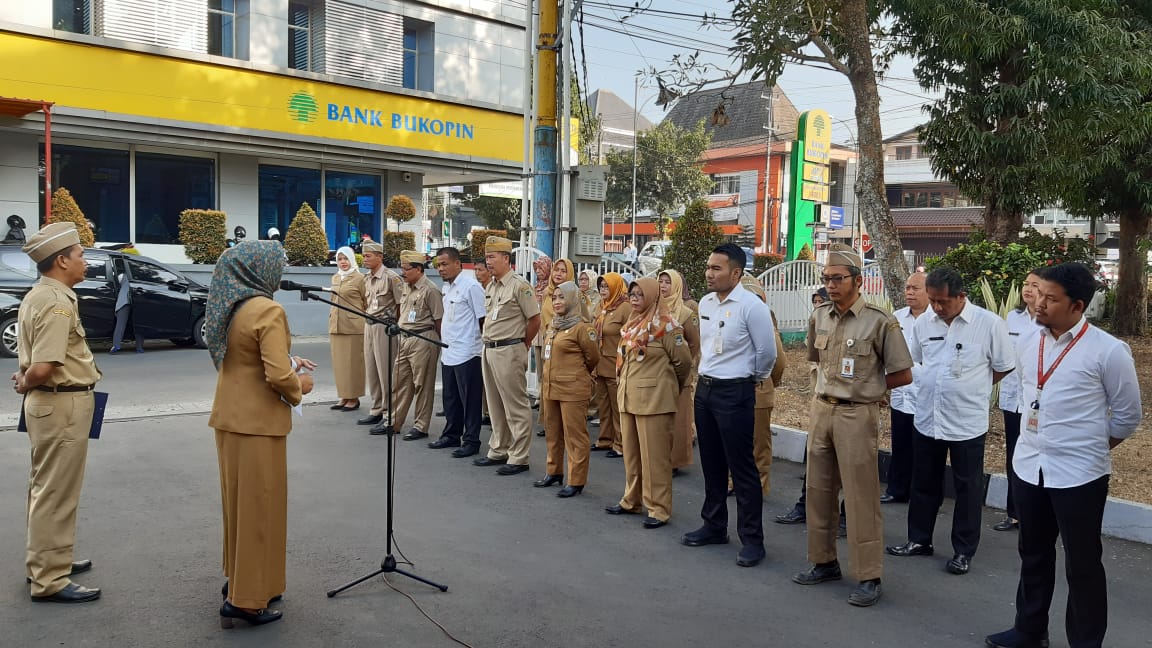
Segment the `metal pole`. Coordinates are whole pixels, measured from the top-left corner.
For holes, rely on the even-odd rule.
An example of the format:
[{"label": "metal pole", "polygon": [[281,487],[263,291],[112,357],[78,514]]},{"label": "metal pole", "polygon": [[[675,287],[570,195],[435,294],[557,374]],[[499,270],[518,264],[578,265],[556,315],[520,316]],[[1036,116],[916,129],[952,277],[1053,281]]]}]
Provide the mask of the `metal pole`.
[{"label": "metal pole", "polygon": [[536,235],[536,247],[549,256],[554,255],[553,230],[556,224],[557,118],[557,60],[556,51],[559,7],[558,0],[541,0],[537,44],[536,94],[538,119],[534,139],[535,179],[533,213],[533,225]]},{"label": "metal pole", "polygon": [[[582,98],[572,98],[572,75],[574,67],[573,53],[572,0],[565,0],[560,43],[562,48],[561,59],[563,65],[560,88],[562,124],[560,128],[561,135],[559,149],[561,175],[558,190],[559,210],[557,257],[570,257],[572,217],[572,170],[573,162],[570,157],[573,148],[572,117],[573,100],[582,100]],[[574,164],[580,164],[577,159]]]},{"label": "metal pole", "polygon": [[523,129],[522,193],[520,227],[520,248],[528,246],[528,239],[531,222],[531,214],[530,210],[532,185],[531,179],[532,169],[532,132],[534,115],[533,104],[533,82],[535,31],[534,12],[534,0],[525,0],[525,67],[523,84],[523,108],[524,112]]},{"label": "metal pole", "polygon": [[45,127],[45,179],[44,183],[45,191],[45,205],[44,224],[48,223],[51,215],[52,205],[52,154],[51,127],[51,104],[45,104],[42,109],[44,113]]},{"label": "metal pole", "polygon": [[764,215],[762,237],[762,246],[765,253],[769,253],[773,251],[769,246],[772,220],[770,210],[772,202],[771,197],[770,175],[771,169],[772,147],[775,130],[773,121],[774,105],[774,86],[769,86],[768,120],[767,131],[768,131],[766,157],[766,164],[764,180]]},{"label": "metal pole", "polygon": [[634,100],[633,105],[634,109],[633,130],[633,153],[631,223],[631,241],[632,245],[636,246],[636,233],[637,201],[636,197],[637,187],[638,143],[638,110],[639,72],[634,78]]}]

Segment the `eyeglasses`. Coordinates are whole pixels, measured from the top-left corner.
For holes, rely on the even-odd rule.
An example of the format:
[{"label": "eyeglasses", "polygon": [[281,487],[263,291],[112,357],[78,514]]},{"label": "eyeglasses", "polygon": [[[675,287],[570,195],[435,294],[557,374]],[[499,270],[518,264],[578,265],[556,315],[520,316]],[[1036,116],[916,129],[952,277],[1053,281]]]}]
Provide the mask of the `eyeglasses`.
[{"label": "eyeglasses", "polygon": [[641,293],[630,292],[629,294],[628,292],[628,298],[631,299],[643,299],[643,294]]},{"label": "eyeglasses", "polygon": [[823,284],[838,284],[846,279],[850,278],[852,275],[839,274],[841,275],[821,275],[820,279]]}]

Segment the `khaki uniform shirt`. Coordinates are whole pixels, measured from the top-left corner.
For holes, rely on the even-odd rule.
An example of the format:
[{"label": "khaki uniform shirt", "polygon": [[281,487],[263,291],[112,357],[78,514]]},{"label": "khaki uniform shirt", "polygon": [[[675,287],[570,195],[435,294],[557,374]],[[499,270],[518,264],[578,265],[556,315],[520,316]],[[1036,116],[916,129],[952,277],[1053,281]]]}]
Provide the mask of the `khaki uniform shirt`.
[{"label": "khaki uniform shirt", "polygon": [[442,294],[426,276],[423,276],[412,285],[405,284],[399,311],[399,323],[401,327],[419,333],[434,331],[436,321],[442,320],[444,315]]},{"label": "khaki uniform shirt", "polygon": [[701,355],[700,336],[700,322],[698,314],[695,308],[695,302],[685,302],[681,307],[679,313],[672,314],[683,328],[685,341],[688,345],[692,358],[692,370],[685,384],[692,384],[696,377],[699,362]]},{"label": "khaki uniform shirt", "polygon": [[[642,359],[634,354],[627,355],[618,375],[619,411],[637,415],[651,415],[677,412],[678,398],[692,371],[692,355],[682,327],[676,327],[659,338],[648,342]],[[619,353],[627,353],[626,349],[620,348]]]},{"label": "khaki uniform shirt", "polygon": [[819,364],[815,394],[856,402],[869,403],[882,401],[887,391],[885,375],[912,368],[913,362],[899,323],[892,315],[867,303],[861,296],[842,316],[831,302],[818,306],[810,319],[807,338],[808,359]]},{"label": "khaki uniform shirt", "polygon": [[41,278],[22,299],[18,314],[19,341],[18,346],[19,369],[24,372],[35,363],[52,363],[56,367],[44,383],[46,387],[67,386],[87,386],[95,384],[102,377],[86,341],[86,335],[79,316],[77,298],[74,291],[57,280],[46,276]]},{"label": "khaki uniform shirt", "polygon": [[594,329],[586,323],[580,323],[564,331],[550,330],[544,339],[542,376],[541,383],[541,398],[559,401],[577,401],[590,400],[592,395],[592,375],[600,360],[598,340]]},{"label": "khaki uniform shirt", "polygon": [[378,317],[388,317],[397,318],[397,307],[403,296],[404,282],[392,271],[382,266],[367,277],[367,312]]},{"label": "khaki uniform shirt", "polygon": [[[358,311],[364,311],[367,304],[366,293],[366,276],[358,271],[345,276],[334,274],[331,281],[332,289],[332,300],[336,303]],[[364,333],[365,320],[359,315],[334,307],[330,307],[328,331],[331,334],[360,335]]]},{"label": "khaki uniform shirt", "polygon": [[540,305],[536,302],[534,288],[517,274],[511,271],[499,279],[494,277],[485,290],[485,305],[486,315],[482,337],[485,342],[491,342],[515,339],[522,339],[526,336],[527,323],[532,317],[540,314]]},{"label": "khaki uniform shirt", "polygon": [[616,361],[617,349],[621,341],[621,329],[632,313],[632,308],[628,302],[624,302],[605,316],[599,342],[600,359],[595,375],[605,378],[616,378]]}]

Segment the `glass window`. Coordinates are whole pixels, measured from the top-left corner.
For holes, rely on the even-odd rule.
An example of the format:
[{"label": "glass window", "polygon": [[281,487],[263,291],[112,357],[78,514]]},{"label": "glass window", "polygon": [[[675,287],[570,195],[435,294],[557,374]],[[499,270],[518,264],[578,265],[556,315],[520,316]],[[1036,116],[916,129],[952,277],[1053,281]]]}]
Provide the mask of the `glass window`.
[{"label": "glass window", "polygon": [[942,192],[931,192],[930,195],[929,207],[937,208],[942,207]]},{"label": "glass window", "polygon": [[[105,242],[127,242],[131,240],[129,221],[130,215],[129,152],[94,148],[54,145],[52,149],[52,185],[54,189],[64,188],[68,190],[87,219],[93,223],[95,240]],[[39,155],[41,172],[38,177],[40,200],[40,214],[44,210],[43,175],[45,166],[44,149],[41,145]]]},{"label": "glass window", "polygon": [[381,240],[380,201],[380,177],[376,175],[358,174],[338,172],[325,172],[325,212],[324,223],[330,247],[335,249],[341,246],[358,244],[362,234],[370,234],[374,240]]},{"label": "glass window", "polygon": [[916,197],[916,207],[929,207],[929,196],[928,192],[917,192]]},{"label": "glass window", "polygon": [[132,281],[164,285],[181,279],[178,275],[154,264],[135,259],[128,258],[127,261],[131,276]]},{"label": "glass window", "polygon": [[259,170],[259,229],[258,238],[265,239],[269,228],[274,227],[280,231],[282,238],[286,233],[291,221],[303,203],[307,203],[320,215],[321,173],[318,169],[306,169],[266,165],[260,165]]},{"label": "glass window", "polygon": [[913,155],[913,149],[916,147],[910,146],[898,146],[895,151],[896,155],[896,160],[908,160],[912,159]]},{"label": "glass window", "polygon": [[713,175],[712,177],[714,182],[712,190],[712,195],[731,194],[738,194],[740,191],[740,179],[739,175]]},{"label": "glass window", "polygon": [[289,6],[288,35],[289,57],[288,64],[290,68],[308,71],[312,69],[311,60],[310,35],[310,28],[311,22],[309,5],[300,3],[292,2]]},{"label": "glass window", "polygon": [[902,195],[901,207],[915,207],[915,192],[906,191]]},{"label": "glass window", "polygon": [[433,44],[433,23],[408,18],[404,18],[403,51],[403,87],[415,90],[434,91],[433,64],[434,51]]},{"label": "glass window", "polygon": [[91,0],[53,0],[53,29],[82,34],[91,34]]},{"label": "glass window", "polygon": [[147,153],[137,153],[135,157],[136,167],[136,240],[142,243],[179,244],[179,214],[186,209],[216,209],[215,184],[215,161],[207,158],[193,158]]},{"label": "glass window", "polygon": [[85,257],[86,267],[86,279],[93,280],[107,280],[107,265],[105,257],[93,258],[89,258]]},{"label": "glass window", "polygon": [[235,57],[235,29],[236,13],[235,0],[208,0],[208,53],[228,57]]}]

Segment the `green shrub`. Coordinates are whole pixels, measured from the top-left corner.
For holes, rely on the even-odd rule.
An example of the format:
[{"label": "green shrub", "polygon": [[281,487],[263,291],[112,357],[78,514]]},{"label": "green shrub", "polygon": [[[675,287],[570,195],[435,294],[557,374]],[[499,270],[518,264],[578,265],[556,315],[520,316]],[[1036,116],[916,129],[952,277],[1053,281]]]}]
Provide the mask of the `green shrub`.
[{"label": "green shrub", "polygon": [[222,211],[198,209],[185,209],[179,216],[179,239],[184,247],[185,255],[196,264],[215,264],[227,247],[226,214]]},{"label": "green shrub", "polygon": [[66,188],[62,187],[53,192],[51,212],[47,223],[70,222],[76,224],[82,247],[92,247],[95,242],[95,238],[86,218],[70,193]]},{"label": "green shrub", "polygon": [[796,261],[797,260],[815,261],[815,257],[813,252],[809,244],[805,243],[797,253]]},{"label": "green shrub", "polygon": [[770,253],[766,254],[754,254],[752,273],[757,276],[769,269],[784,262],[783,255]]},{"label": "green shrub", "polygon": [[926,258],[925,265],[929,271],[939,267],[949,267],[957,270],[964,279],[968,298],[978,305],[987,306],[979,282],[985,280],[998,301],[1005,299],[1014,285],[1019,285],[1030,271],[1043,264],[1047,259],[1041,254],[1020,243],[1012,243],[1005,245],[975,236],[973,241],[952,247],[943,256]]},{"label": "green shrub", "polygon": [[704,277],[707,260],[713,249],[724,242],[724,236],[721,229],[716,225],[711,211],[704,200],[698,198],[688,205],[683,215],[676,222],[670,237],[671,243],[663,261],[663,267],[674,269],[681,273],[690,293],[698,299],[708,292]]},{"label": "green shrub", "polygon": [[478,230],[472,230],[471,235],[470,254],[473,261],[483,260],[485,255],[484,248],[487,238],[491,236],[503,237],[507,238],[507,231],[499,229],[482,229]]},{"label": "green shrub", "polygon": [[416,215],[416,208],[412,199],[406,195],[400,194],[392,196],[384,212],[386,217],[395,220],[400,223],[406,222],[412,220]]},{"label": "green shrub", "polygon": [[328,243],[322,224],[311,206],[306,202],[301,206],[285,234],[283,244],[290,265],[299,266],[319,266],[327,263],[329,250]]},{"label": "green shrub", "polygon": [[381,243],[383,250],[384,263],[390,267],[396,267],[399,263],[400,253],[404,250],[415,250],[415,236],[413,232],[398,232],[384,231]]}]

